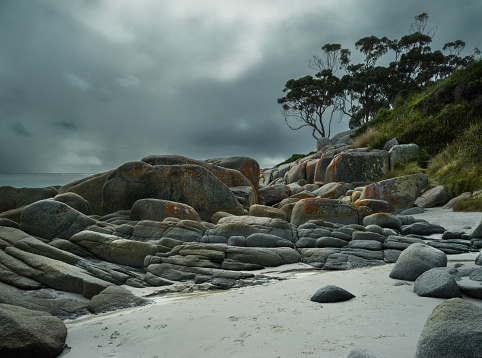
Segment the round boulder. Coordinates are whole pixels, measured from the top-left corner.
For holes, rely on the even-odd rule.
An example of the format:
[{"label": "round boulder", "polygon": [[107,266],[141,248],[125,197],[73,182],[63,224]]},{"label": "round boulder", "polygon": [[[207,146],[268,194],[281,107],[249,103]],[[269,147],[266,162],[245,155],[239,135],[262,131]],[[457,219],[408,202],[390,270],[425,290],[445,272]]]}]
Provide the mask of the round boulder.
[{"label": "round boulder", "polygon": [[266,217],[287,220],[287,213],[283,210],[267,206],[255,204],[251,206],[249,210],[249,216]]},{"label": "round boulder", "polygon": [[20,225],[20,229],[28,234],[41,237],[46,239],[61,238],[69,239],[73,235],[83,230],[89,226],[95,224],[95,220],[70,207],[69,205],[58,201],[50,200],[42,200],[26,206],[21,213]]},{"label": "round boulder", "polygon": [[4,358],[30,357],[43,358],[57,357],[62,353],[67,335],[67,329],[64,323],[58,318],[46,312],[30,310],[22,307],[5,304],[0,304],[0,355]]},{"label": "round boulder", "polygon": [[454,277],[445,269],[433,268],[423,273],[415,280],[414,287],[414,292],[419,296],[425,297],[446,298],[450,298],[461,297],[461,291]]},{"label": "round boulder", "polygon": [[363,218],[363,225],[367,226],[372,225],[377,225],[383,228],[388,228],[398,230],[402,225],[402,221],[396,216],[391,214],[385,213],[376,213],[367,216]]},{"label": "round boulder", "polygon": [[132,207],[130,216],[131,220],[138,221],[142,220],[161,221],[168,217],[174,217],[183,220],[187,220],[202,221],[195,209],[186,204],[160,199],[140,199],[135,202]]},{"label": "round boulder", "polygon": [[435,267],[447,267],[447,257],[444,252],[422,243],[416,243],[411,245],[401,253],[394,267],[390,273],[390,278],[403,280],[414,281],[423,273]]},{"label": "round boulder", "polygon": [[454,298],[443,302],[436,307],[425,323],[417,344],[416,358],[439,357],[449,358],[470,357],[482,357],[482,336],[481,332],[482,312],[482,307],[473,304],[461,298]]},{"label": "round boulder", "polygon": [[329,285],[319,289],[313,296],[309,299],[314,302],[325,303],[332,303],[346,301],[355,297],[353,294],[337,286],[333,285]]}]

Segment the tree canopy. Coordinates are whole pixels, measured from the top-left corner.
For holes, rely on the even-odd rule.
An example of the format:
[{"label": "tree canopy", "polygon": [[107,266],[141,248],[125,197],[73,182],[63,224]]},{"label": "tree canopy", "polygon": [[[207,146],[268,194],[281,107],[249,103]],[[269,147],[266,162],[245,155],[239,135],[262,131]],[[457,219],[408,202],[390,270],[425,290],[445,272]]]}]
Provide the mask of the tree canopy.
[{"label": "tree canopy", "polygon": [[331,123],[335,116],[349,116],[349,128],[356,128],[369,121],[381,108],[388,108],[399,96],[406,97],[410,92],[418,91],[434,81],[445,78],[455,70],[468,65],[480,57],[481,52],[476,48],[470,56],[461,56],[466,44],[461,40],[446,43],[441,50],[432,50],[430,44],[437,31],[436,27],[428,27],[428,14],[423,13],[414,17],[409,33],[399,39],[390,40],[386,37],[368,36],[355,41],[355,49],[362,54],[362,63],[352,64],[350,50],[342,48],[341,44],[326,44],[321,47],[321,55],[314,55],[308,62],[308,66],[317,72],[312,76],[308,75],[304,77],[287,81],[283,90],[284,96],[278,99],[286,123],[290,129],[295,130],[305,127],[310,127],[314,138],[330,136]]}]

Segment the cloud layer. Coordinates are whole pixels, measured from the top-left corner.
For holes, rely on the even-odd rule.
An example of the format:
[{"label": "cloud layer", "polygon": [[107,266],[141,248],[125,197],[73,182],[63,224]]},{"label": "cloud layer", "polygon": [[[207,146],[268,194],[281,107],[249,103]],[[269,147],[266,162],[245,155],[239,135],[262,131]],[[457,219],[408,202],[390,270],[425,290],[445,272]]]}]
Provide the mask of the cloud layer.
[{"label": "cloud layer", "polygon": [[[373,35],[397,38],[407,33],[413,17],[422,12],[429,12],[431,23],[439,27],[433,47],[458,39],[466,41],[469,49],[479,46],[480,22],[478,17],[482,10],[480,1],[425,0],[390,3],[380,0],[357,1],[353,0],[328,1],[306,0],[301,2],[262,0],[225,1],[85,0],[3,0],[0,4],[0,47],[7,50],[0,53],[0,172],[98,172],[114,168],[127,161],[136,160],[150,154],[179,154],[199,159],[243,155],[257,159],[263,167],[271,166],[296,153],[307,153],[316,147],[308,129],[294,132],[287,128],[276,101],[287,80],[312,73],[306,62],[325,43],[340,43],[349,48],[361,37]],[[348,129],[346,121],[334,124],[334,133]]]}]

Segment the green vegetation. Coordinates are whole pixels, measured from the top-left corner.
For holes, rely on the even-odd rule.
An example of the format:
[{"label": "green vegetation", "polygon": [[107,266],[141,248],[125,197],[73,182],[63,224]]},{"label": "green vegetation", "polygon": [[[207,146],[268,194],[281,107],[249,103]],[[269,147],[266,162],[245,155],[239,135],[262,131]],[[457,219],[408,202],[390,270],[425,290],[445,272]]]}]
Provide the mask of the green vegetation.
[{"label": "green vegetation", "polygon": [[480,198],[468,198],[457,201],[454,205],[453,208],[454,211],[473,212],[478,211],[482,211],[482,197],[478,197]]},{"label": "green vegetation", "polygon": [[289,158],[286,160],[282,162],[275,166],[277,167],[281,166],[281,165],[290,163],[308,156],[313,154],[317,152],[313,151],[307,154],[294,154]]},{"label": "green vegetation", "polygon": [[[376,121],[380,124],[393,117],[389,109],[394,105],[399,109],[398,125],[402,127],[406,124],[407,109],[400,105],[409,97],[411,106],[416,108],[422,117],[428,114],[428,110],[436,112],[427,120],[419,121],[410,133],[404,133],[403,141],[413,141],[418,144],[426,139],[428,130],[429,135],[442,136],[438,146],[426,149],[430,152],[437,152],[447,143],[454,139],[450,133],[466,115],[467,110],[463,102],[448,107],[444,97],[447,88],[463,82],[464,78],[471,77],[474,69],[463,71],[440,88],[440,93],[426,92],[420,96],[415,94],[425,88],[434,81],[445,78],[454,71],[475,62],[482,52],[476,48],[470,56],[460,56],[466,45],[460,40],[446,43],[441,50],[433,50],[430,46],[437,29],[428,27],[428,14],[422,13],[414,18],[409,34],[393,40],[386,37],[367,36],[355,42],[355,47],[362,55],[362,62],[357,64],[351,63],[351,50],[341,48],[341,44],[324,44],[321,55],[314,55],[309,62],[309,67],[317,72],[313,76],[309,75],[287,81],[283,90],[284,96],[277,100],[281,106],[286,124],[293,130],[307,127],[311,129],[313,137],[329,137],[331,124],[336,116],[349,116],[351,129]],[[481,86],[480,76],[477,82],[473,80],[468,88],[476,89]],[[383,138],[379,138],[378,144],[383,142]],[[389,63],[385,67],[379,63]],[[440,114],[439,107],[444,107]]]},{"label": "green vegetation", "polygon": [[412,93],[406,100],[398,99],[391,110],[383,109],[379,111],[375,118],[359,128],[355,133],[355,145],[382,149],[386,141],[395,136],[400,143],[417,143],[421,149],[422,154],[416,163],[410,163],[388,175],[405,175],[424,170],[431,180],[445,186],[451,196],[455,196],[467,191],[482,189],[482,59],[464,68],[456,71],[446,79],[440,80],[418,93]]}]

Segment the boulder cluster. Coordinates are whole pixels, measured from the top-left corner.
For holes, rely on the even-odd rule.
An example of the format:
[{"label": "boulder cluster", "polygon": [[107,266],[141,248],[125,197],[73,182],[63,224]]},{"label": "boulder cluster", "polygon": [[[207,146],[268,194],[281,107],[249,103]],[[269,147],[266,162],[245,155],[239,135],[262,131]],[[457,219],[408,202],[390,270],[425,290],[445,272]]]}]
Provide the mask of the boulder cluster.
[{"label": "boulder cluster", "polygon": [[[201,161],[179,156],[149,156],[139,161],[127,163],[114,170],[89,177],[63,186],[33,189],[0,186],[0,313],[6,317],[0,326],[25,331],[25,335],[36,327],[23,327],[30,310],[48,312],[55,327],[55,319],[68,319],[88,314],[147,304],[151,301],[133,295],[121,285],[140,288],[167,286],[183,282],[210,288],[230,288],[259,283],[271,278],[255,274],[254,270],[300,262],[325,270],[342,270],[398,262],[393,271],[404,273],[398,279],[413,280],[427,270],[414,268],[408,259],[408,269],[402,267],[401,261],[408,249],[422,247],[428,252],[436,251],[440,255],[478,251],[482,246],[482,222],[470,233],[450,231],[409,215],[414,203],[421,203],[418,208],[446,203],[447,198],[433,200],[428,192],[419,196],[428,182],[424,173],[376,182],[372,181],[387,171],[394,162],[405,160],[416,153],[415,145],[395,145],[384,151],[352,150],[349,146],[349,132],[319,146],[317,154],[292,164],[262,171],[252,158],[238,157]],[[36,341],[47,352],[58,352],[65,332],[60,328],[56,337]],[[17,356],[21,350],[2,334],[0,352]],[[81,294],[85,301],[61,297],[59,291]],[[427,289],[423,283],[419,295],[434,295],[438,288]],[[458,272],[460,278],[480,277],[479,273]],[[467,294],[480,298],[480,290],[461,290]],[[434,233],[443,234],[442,240],[429,235]],[[432,284],[435,280],[432,276],[424,279]],[[437,271],[433,275],[442,276],[447,272]],[[432,267],[445,266],[439,261]],[[450,297],[460,297],[458,291]],[[25,350],[35,349],[25,344]]]}]

